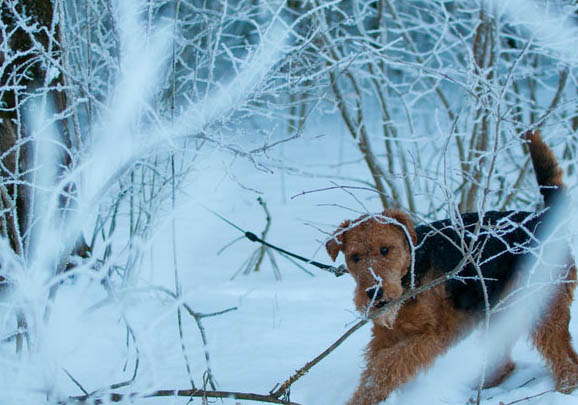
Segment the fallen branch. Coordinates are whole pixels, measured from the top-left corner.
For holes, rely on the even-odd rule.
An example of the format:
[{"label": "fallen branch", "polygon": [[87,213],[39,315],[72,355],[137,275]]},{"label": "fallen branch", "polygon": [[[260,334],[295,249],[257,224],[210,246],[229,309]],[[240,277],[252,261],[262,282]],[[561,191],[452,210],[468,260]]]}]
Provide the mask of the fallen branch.
[{"label": "fallen branch", "polygon": [[264,395],[251,393],[247,393],[227,391],[219,391],[193,390],[189,389],[187,390],[161,390],[155,391],[149,394],[131,393],[124,394],[118,393],[111,393],[100,395],[84,395],[69,398],[69,401],[75,401],[80,403],[103,404],[110,402],[120,402],[127,399],[140,398],[167,397],[181,397],[218,398],[230,398],[240,400],[248,400],[288,405],[300,405],[292,401],[277,398],[271,395]]},{"label": "fallen branch", "polygon": [[[511,405],[526,401],[545,395],[549,393],[554,393],[558,391],[555,389],[551,389],[536,394],[527,396],[507,403],[500,401],[498,405]],[[569,386],[563,388],[571,390],[577,389],[578,385],[573,385]],[[528,383],[526,383],[521,386],[523,386]]]},{"label": "fallen branch", "polygon": [[293,384],[308,372],[313,367],[333,351],[351,335],[366,324],[370,319],[365,319],[360,321],[344,333],[340,338],[314,359],[307,363],[302,368],[298,370],[277,389],[273,388],[270,393],[272,397],[279,398],[287,392],[292,384]]}]

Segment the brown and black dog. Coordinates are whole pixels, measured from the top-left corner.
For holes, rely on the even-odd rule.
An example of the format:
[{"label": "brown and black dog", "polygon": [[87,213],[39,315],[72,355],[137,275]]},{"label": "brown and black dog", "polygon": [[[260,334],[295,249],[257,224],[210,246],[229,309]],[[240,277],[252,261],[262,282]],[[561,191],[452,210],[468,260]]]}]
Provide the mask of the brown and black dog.
[{"label": "brown and black dog", "polygon": [[[461,337],[471,331],[484,316],[486,305],[493,307],[512,289],[521,276],[530,249],[538,244],[537,235],[542,237],[555,201],[567,201],[560,168],[552,152],[536,131],[526,134],[538,184],[547,209],[541,212],[512,211],[508,212],[488,211],[484,215],[470,255],[476,259],[464,261],[464,254],[480,219],[477,213],[461,214],[461,229],[456,228],[455,221],[445,220],[415,227],[409,217],[400,210],[388,210],[379,215],[364,215],[354,221],[344,221],[325,246],[333,261],[343,251],[348,269],[356,283],[354,303],[358,311],[370,316],[391,301],[399,298],[412,287],[417,287],[446,274],[462,264],[460,272],[443,283],[373,317],[372,337],[366,352],[367,367],[363,372],[360,384],[349,403],[353,405],[375,404],[387,398],[392,391],[412,378],[422,369],[427,367]],[[569,247],[564,246],[565,257],[563,261],[562,282],[557,284],[545,311],[532,331],[532,340],[553,371],[557,391],[570,392],[578,382],[578,357],[572,347],[568,328],[576,274]],[[508,350],[489,375],[485,387],[500,384],[515,368]],[[484,288],[478,275],[482,271]]]}]

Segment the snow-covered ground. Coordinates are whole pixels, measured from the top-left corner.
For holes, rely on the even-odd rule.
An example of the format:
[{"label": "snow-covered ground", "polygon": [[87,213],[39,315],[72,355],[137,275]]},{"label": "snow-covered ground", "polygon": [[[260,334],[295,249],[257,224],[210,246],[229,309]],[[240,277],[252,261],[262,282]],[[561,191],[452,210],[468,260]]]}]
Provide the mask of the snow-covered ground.
[{"label": "snow-covered ground", "polygon": [[[271,164],[272,173],[259,171],[249,162],[239,161],[228,169],[234,177],[226,175],[231,156],[217,152],[198,161],[197,169],[183,187],[175,215],[177,241],[176,254],[184,302],[197,312],[210,313],[233,307],[238,309],[222,315],[203,319],[213,373],[221,390],[266,394],[325,349],[358,320],[352,301],[353,281],[348,275],[338,278],[313,268],[314,278],[276,254],[282,278],[277,280],[268,259],[264,261],[260,272],[232,277],[257,246],[244,238],[218,254],[220,250],[241,233],[202,207],[209,207],[244,229],[260,233],[265,224],[263,211],[256,199],[259,194],[266,202],[272,218],[271,229],[267,238],[270,242],[319,261],[330,263],[322,245],[327,234],[343,219],[355,216],[361,201],[369,211],[379,211],[379,202],[369,193],[355,192],[359,202],[342,189],[299,194],[332,186],[328,179],[283,174]],[[121,318],[125,317],[137,341],[139,364],[137,379],[129,391],[146,393],[159,389],[187,389],[190,385],[177,326],[176,306],[172,300],[152,286],[174,287],[171,229],[172,216],[168,216],[148,243],[145,262],[138,277],[138,286],[119,291],[117,300],[107,299],[102,287],[79,278],[59,292],[51,321],[45,330],[42,354],[18,369],[8,360],[1,367],[1,404],[43,403],[46,397],[34,394],[34,388],[45,391],[51,384],[57,396],[82,395],[81,391],[65,373],[70,373],[88,392],[131,378],[137,354]],[[480,333],[476,332],[414,380],[393,394],[385,404],[439,404],[462,405],[475,395],[475,368],[479,359]],[[363,350],[370,337],[370,326],[366,325],[291,387],[291,400],[301,404],[340,404],[345,402],[356,387],[363,364]],[[512,353],[518,369],[500,386],[483,392],[483,404],[507,403],[553,389],[553,379],[535,350],[522,338]],[[332,138],[302,139],[286,145],[274,153],[303,168],[339,163],[355,156],[348,139],[337,133]],[[201,386],[206,365],[199,331],[193,319],[183,311],[184,342],[195,385]],[[578,396],[550,392],[524,402],[530,404],[575,404]],[[188,403],[186,398],[135,399],[142,404]],[[349,175],[363,174],[364,166],[360,163],[339,168]],[[573,321],[571,328],[573,335],[578,336],[578,325]],[[233,404],[240,402],[232,399],[221,402]]]},{"label": "snow-covered ground", "polygon": [[[316,277],[311,277],[277,255],[283,279],[276,281],[270,264],[266,259],[261,272],[230,279],[256,245],[244,239],[217,256],[218,250],[239,235],[237,231],[192,202],[185,202],[177,214],[179,227],[179,264],[188,304],[200,311],[210,312],[237,305],[239,310],[205,321],[215,373],[222,389],[266,393],[330,345],[358,319],[351,302],[354,284],[349,276],[338,278],[309,267]],[[303,192],[332,186],[329,180],[285,175],[282,184],[280,173],[267,174],[256,172],[250,164],[243,163],[235,169],[236,180],[245,186],[262,192],[272,216],[272,225],[268,241],[324,263],[330,262],[321,242],[328,236],[316,228],[330,232],[343,220],[358,215],[351,210],[364,210],[349,194],[340,190],[321,191],[291,198]],[[479,330],[436,362],[434,366],[391,397],[385,404],[463,404],[475,394],[476,378],[475,368],[479,363],[481,334]],[[355,334],[292,387],[291,400],[304,404],[338,404],[346,401],[356,387],[363,364],[363,350],[370,337],[370,325]],[[215,179],[208,168],[202,171],[204,179],[191,182],[191,194],[207,196],[201,201],[245,229],[258,233],[264,226],[263,211],[256,201],[256,194],[227,179]],[[513,375],[500,386],[483,392],[483,404],[506,403],[553,389],[553,379],[539,355],[523,337],[514,348],[513,357],[517,367]],[[345,161],[355,156],[349,140],[334,136],[334,142],[327,138],[295,142],[284,147],[284,158],[304,166],[339,163],[339,157]],[[577,396],[549,393],[525,402],[531,404],[578,404]],[[379,202],[373,195],[355,192],[357,196],[370,212],[379,210]],[[174,349],[173,370],[181,375],[181,384],[186,384],[182,354]],[[365,167],[361,164],[341,167],[343,175],[362,175]],[[158,270],[166,262],[159,251],[152,267]],[[201,355],[197,337],[189,346],[199,360]],[[578,337],[578,324],[572,322],[570,330]],[[172,317],[173,347],[177,348]],[[164,385],[175,386],[169,375]],[[198,335],[190,322],[191,335]],[[571,309],[576,319],[577,304]],[[218,169],[214,176],[223,176]],[[207,163],[214,166],[217,159]],[[203,366],[197,362],[201,373]]]},{"label": "snow-covered ground", "polygon": [[[258,196],[266,202],[272,221],[267,241],[320,262],[330,263],[322,243],[342,220],[380,209],[380,202],[373,192],[335,187],[362,184],[349,178],[370,179],[362,158],[336,113],[312,116],[302,137],[276,147],[259,157],[266,171],[223,150],[204,148],[196,159],[194,169],[179,190],[174,213],[169,205],[150,239],[143,243],[144,261],[132,283],[106,292],[102,285],[81,274],[66,281],[57,294],[48,323],[42,322],[34,292],[47,290],[44,285],[30,290],[28,315],[37,340],[34,350],[18,360],[12,342],[0,344],[0,404],[46,404],[48,392],[52,401],[105,388],[130,379],[137,369],[134,383],[117,391],[147,393],[163,389],[189,389],[191,376],[197,388],[203,387],[203,375],[207,367],[206,353],[210,354],[210,365],[219,390],[266,394],[327,348],[359,319],[352,302],[353,280],[347,275],[340,278],[308,266],[314,277],[275,253],[282,279],[277,278],[267,255],[258,273],[237,274],[246,260],[258,246],[245,238],[222,250],[242,234],[207,210],[206,206],[243,228],[260,235],[266,220]],[[426,404],[463,405],[476,394],[476,370],[480,363],[481,332],[477,331],[444,355],[428,370],[393,394],[385,403],[389,405]],[[365,325],[291,387],[291,400],[302,405],[344,404],[356,388],[364,364],[363,351],[370,338],[370,325]],[[525,398],[524,404],[578,404],[578,393],[569,395],[553,392],[554,380],[536,351],[522,338],[513,351],[516,370],[501,386],[483,391],[482,404],[509,404]],[[220,97],[221,103],[205,105],[198,122],[185,118],[163,135],[178,135],[204,126],[202,119],[220,119],[229,104],[242,104],[241,98],[264,73],[259,70],[231,98]],[[195,311],[206,314],[236,308],[221,315],[201,319],[208,345],[204,348],[200,331],[193,318],[181,308],[183,339],[179,337],[177,305],[164,289],[174,290],[175,265],[178,271],[182,302]],[[443,142],[447,134],[436,132],[433,122],[424,122],[416,140],[404,144],[414,154],[413,143]],[[113,142],[118,146],[118,161],[101,160],[96,163],[111,172],[126,163],[122,143],[115,139],[105,141],[104,155]],[[0,303],[1,331],[7,333],[13,330],[13,310],[9,299]],[[142,404],[189,404],[189,398],[135,398],[124,401]],[[111,116],[121,121],[112,138],[123,135],[127,110],[119,109]],[[236,137],[240,148],[252,149],[260,141]],[[424,163],[419,182],[440,169]],[[419,210],[426,212],[431,196],[416,196]],[[262,63],[264,71],[274,63],[265,53]],[[571,323],[571,334],[578,336],[576,320]],[[139,76],[126,86],[138,89]],[[239,400],[223,399],[223,404],[237,404]],[[575,320],[578,316],[576,302],[571,309]],[[430,156],[423,162],[440,162]]]}]

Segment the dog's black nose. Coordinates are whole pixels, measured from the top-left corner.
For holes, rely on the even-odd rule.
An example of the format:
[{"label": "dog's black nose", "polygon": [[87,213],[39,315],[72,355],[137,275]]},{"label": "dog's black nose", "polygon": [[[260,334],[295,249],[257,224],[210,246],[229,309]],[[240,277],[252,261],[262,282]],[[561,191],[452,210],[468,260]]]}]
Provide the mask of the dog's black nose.
[{"label": "dog's black nose", "polygon": [[365,290],[369,298],[375,301],[377,301],[381,299],[383,295],[383,291],[381,287],[372,287]]},{"label": "dog's black nose", "polygon": [[384,301],[381,301],[375,304],[376,309],[377,308],[381,308],[390,302],[391,301],[386,300],[382,300]]}]

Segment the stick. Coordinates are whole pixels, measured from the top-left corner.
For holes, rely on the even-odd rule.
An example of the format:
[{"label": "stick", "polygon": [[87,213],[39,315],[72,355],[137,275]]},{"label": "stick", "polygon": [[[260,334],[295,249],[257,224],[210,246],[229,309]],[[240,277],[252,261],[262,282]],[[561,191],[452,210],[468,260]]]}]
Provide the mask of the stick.
[{"label": "stick", "polygon": [[[248,400],[288,405],[300,405],[300,404],[285,400],[273,397],[272,395],[266,395],[228,391],[210,391],[195,389],[196,390],[189,389],[185,390],[159,390],[149,394],[130,393],[128,394],[112,393],[103,395],[99,398],[93,398],[96,396],[86,395],[78,396],[69,398],[69,400],[76,401],[80,403],[86,403],[93,399],[92,404],[104,404],[110,402],[120,402],[130,398],[176,397],[181,397],[220,398],[231,398],[239,400]],[[62,401],[60,404],[64,404]]]}]

